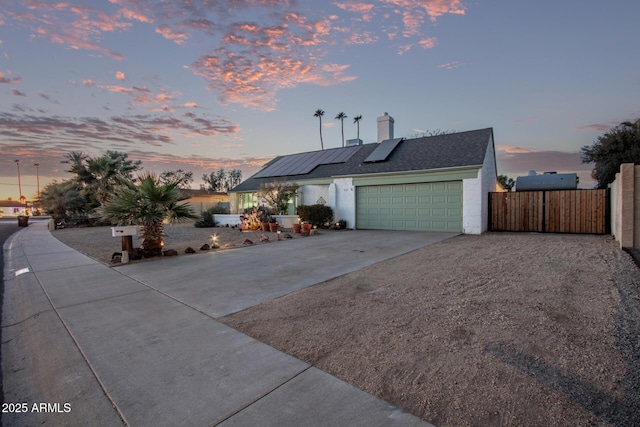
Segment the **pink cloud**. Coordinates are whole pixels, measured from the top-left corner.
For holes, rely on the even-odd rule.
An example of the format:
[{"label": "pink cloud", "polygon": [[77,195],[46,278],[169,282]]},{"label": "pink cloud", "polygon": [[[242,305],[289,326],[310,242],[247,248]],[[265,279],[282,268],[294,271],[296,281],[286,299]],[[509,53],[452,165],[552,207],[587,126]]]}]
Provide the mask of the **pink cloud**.
[{"label": "pink cloud", "polygon": [[119,71],[117,71],[115,75],[116,79],[121,80],[125,80],[125,74],[123,72]]},{"label": "pink cloud", "polygon": [[167,25],[161,25],[156,28],[156,33],[161,34],[165,38],[172,41],[177,44],[183,44],[187,40],[188,36],[184,32],[176,31],[172,29]]},{"label": "pink cloud", "polygon": [[441,63],[438,67],[442,69],[449,70],[456,68],[460,66],[460,63],[456,61],[454,61],[454,62],[442,64]]},{"label": "pink cloud", "polygon": [[427,49],[431,49],[435,47],[437,39],[434,37],[429,37],[431,38],[424,39],[419,41],[418,43],[422,48]]},{"label": "pink cloud", "polygon": [[1,71],[0,73],[0,84],[10,84],[19,83],[21,82],[21,78],[19,77],[15,77],[13,78],[9,77],[3,73]]}]

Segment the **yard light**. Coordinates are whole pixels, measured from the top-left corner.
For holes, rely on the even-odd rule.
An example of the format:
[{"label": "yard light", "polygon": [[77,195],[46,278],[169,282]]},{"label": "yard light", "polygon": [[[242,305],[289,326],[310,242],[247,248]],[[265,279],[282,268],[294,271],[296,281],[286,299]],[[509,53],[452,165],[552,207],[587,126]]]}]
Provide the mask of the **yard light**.
[{"label": "yard light", "polygon": [[216,234],[212,234],[214,235],[211,235],[212,244],[212,248],[214,248],[214,249],[219,247],[218,244],[218,235]]}]

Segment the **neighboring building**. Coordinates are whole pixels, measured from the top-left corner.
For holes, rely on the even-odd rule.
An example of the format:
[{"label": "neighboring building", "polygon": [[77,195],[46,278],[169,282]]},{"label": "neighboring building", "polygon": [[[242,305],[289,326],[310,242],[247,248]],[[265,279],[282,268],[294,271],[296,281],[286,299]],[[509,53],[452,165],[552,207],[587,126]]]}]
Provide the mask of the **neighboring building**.
[{"label": "neighboring building", "polygon": [[325,203],[333,208],[336,220],[345,219],[348,227],[362,229],[448,231],[479,234],[487,230],[488,218],[488,192],[502,191],[497,180],[493,132],[492,128],[427,137],[408,139],[393,137],[394,120],[386,112],[378,121],[378,143],[360,145],[359,141],[347,147],[277,157],[268,163],[257,173],[231,190],[231,212],[237,213],[263,202],[258,197],[260,184],[280,180],[296,182],[300,186],[296,199],[290,204],[289,214],[295,213],[295,205]]},{"label": "neighboring building", "polygon": [[229,209],[229,195],[224,192],[216,192],[200,189],[183,189],[182,192],[190,196],[189,199],[184,201],[189,202],[197,213],[201,213],[211,208],[216,207],[221,203]]},{"label": "neighboring building", "polygon": [[18,201],[8,200],[0,200],[0,217],[14,216],[25,215],[27,207],[27,205],[23,204]]},{"label": "neighboring building", "polygon": [[527,176],[519,176],[516,180],[516,191],[529,191],[552,190],[573,190],[577,189],[578,182],[578,178],[576,173],[559,174],[555,172],[545,172],[544,174],[538,175],[535,173]]}]

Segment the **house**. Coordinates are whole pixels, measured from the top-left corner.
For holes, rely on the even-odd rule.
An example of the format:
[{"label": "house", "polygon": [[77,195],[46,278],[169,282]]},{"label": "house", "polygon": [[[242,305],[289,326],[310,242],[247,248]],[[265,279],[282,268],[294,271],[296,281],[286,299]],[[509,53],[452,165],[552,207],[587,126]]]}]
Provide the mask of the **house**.
[{"label": "house", "polygon": [[260,184],[280,180],[296,182],[300,186],[295,200],[291,201],[288,214],[295,214],[295,205],[323,203],[333,207],[335,220],[345,219],[348,227],[361,229],[446,231],[480,234],[488,229],[488,192],[503,191],[497,180],[493,132],[492,128],[410,139],[393,137],[394,119],[386,113],[378,120],[378,143],[363,144],[358,140],[345,147],[276,157],[255,174],[230,191],[231,212],[237,213],[263,202],[259,198]]},{"label": "house", "polygon": [[20,201],[8,200],[0,200],[0,217],[5,217],[9,216],[12,217],[16,217],[20,215],[24,215],[27,211],[27,205],[19,202]]},{"label": "house", "polygon": [[224,192],[217,192],[201,189],[183,189],[180,191],[190,197],[185,201],[191,204],[196,213],[201,213],[211,208],[219,206],[219,203],[228,208],[229,206],[229,195]]},{"label": "house", "polygon": [[532,171],[533,173],[527,176],[519,176],[516,180],[516,191],[529,191],[552,190],[573,190],[577,189],[578,181],[577,173],[567,173],[559,174],[555,172],[545,172],[539,175]]}]

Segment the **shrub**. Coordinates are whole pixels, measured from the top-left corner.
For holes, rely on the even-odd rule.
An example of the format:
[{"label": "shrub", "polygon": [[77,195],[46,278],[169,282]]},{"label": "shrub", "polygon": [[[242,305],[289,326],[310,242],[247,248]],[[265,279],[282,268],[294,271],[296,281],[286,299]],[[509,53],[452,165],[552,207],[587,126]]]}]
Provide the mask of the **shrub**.
[{"label": "shrub", "polygon": [[331,207],[321,204],[315,204],[313,205],[304,205],[298,206],[296,211],[298,216],[300,217],[302,221],[307,222],[315,226],[322,227],[328,226],[333,220],[333,211]]}]

